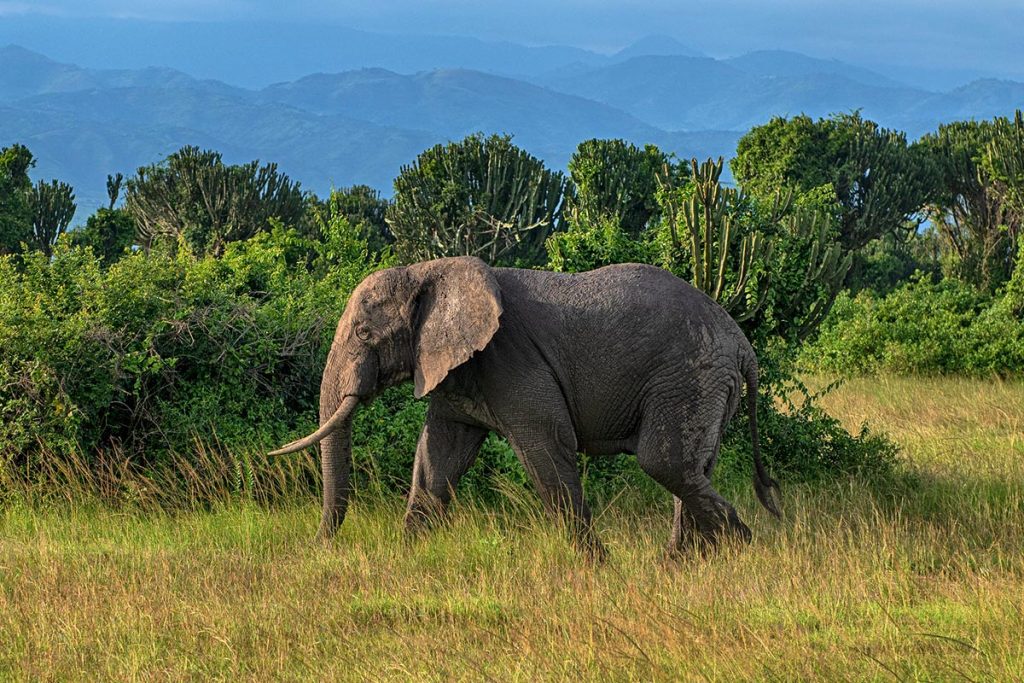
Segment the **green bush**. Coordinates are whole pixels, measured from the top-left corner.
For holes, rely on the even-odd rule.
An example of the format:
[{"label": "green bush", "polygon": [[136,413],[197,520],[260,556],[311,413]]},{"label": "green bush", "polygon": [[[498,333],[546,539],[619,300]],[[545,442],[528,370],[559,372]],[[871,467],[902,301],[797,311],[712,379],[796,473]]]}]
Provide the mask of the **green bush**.
[{"label": "green bush", "polygon": [[339,219],[328,226],[323,242],[311,242],[282,227],[227,246],[222,259],[192,256],[182,245],[174,256],[157,252],[128,254],[104,271],[91,249],[61,244],[50,261],[39,253],[0,259],[0,435],[0,461],[30,467],[37,459],[121,449],[142,465],[153,464],[165,453],[194,451],[197,441],[237,448],[276,444],[313,423],[321,372],[333,330],[350,290],[380,263],[367,259],[365,242],[354,237],[346,221]]},{"label": "green bush", "polygon": [[1002,294],[994,298],[965,283],[949,279],[936,283],[925,277],[919,277],[881,298],[865,290],[854,297],[844,294],[839,297],[816,342],[804,350],[801,360],[814,369],[845,374],[870,374],[880,372],[911,374],[961,373],[978,375],[1019,373],[1024,370],[1024,314],[1014,303],[1017,295],[1012,285]]},{"label": "green bush", "polygon": [[[759,407],[759,428],[763,450],[775,476],[785,480],[813,481],[843,475],[855,475],[863,477],[884,477],[892,473],[898,461],[898,447],[883,434],[874,434],[864,424],[856,435],[849,433],[837,419],[824,412],[816,403],[817,396],[809,394],[799,382],[786,382],[776,386],[780,395],[775,396],[786,408],[781,410],[771,401],[762,401]],[[733,420],[723,443],[721,459],[721,476],[749,479],[752,468],[752,449],[746,420]],[[803,394],[799,403],[789,399],[789,388]]]}]

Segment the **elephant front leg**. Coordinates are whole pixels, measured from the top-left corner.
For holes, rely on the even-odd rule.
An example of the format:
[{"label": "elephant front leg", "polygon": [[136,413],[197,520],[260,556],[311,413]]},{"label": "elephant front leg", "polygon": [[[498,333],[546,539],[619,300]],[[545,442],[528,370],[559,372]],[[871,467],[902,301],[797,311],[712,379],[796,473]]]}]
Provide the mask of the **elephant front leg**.
[{"label": "elephant front leg", "polygon": [[575,547],[590,560],[601,562],[607,558],[607,551],[594,531],[591,512],[584,499],[575,446],[575,436],[568,425],[556,425],[551,431],[554,439],[513,437],[509,440],[534,484],[548,513],[558,522],[564,524]]},{"label": "elephant front leg", "polygon": [[405,523],[406,530],[412,532],[426,527],[445,513],[459,480],[472,464],[488,432],[484,429],[459,422],[441,414],[432,404],[429,410],[417,447],[414,465],[412,485],[409,495]]}]

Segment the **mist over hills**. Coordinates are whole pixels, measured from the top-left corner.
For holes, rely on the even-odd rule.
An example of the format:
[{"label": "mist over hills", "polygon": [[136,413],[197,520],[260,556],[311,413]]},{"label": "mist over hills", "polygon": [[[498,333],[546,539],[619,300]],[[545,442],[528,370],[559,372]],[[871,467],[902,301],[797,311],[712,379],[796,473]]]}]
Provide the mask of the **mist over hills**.
[{"label": "mist over hills", "polygon": [[[385,54],[396,46],[386,35],[379,40],[357,68],[312,69],[295,77],[250,88],[164,66],[99,70],[58,61],[19,46],[0,47],[0,146],[18,142],[28,145],[38,159],[34,178],[60,178],[76,187],[80,220],[106,201],[104,181],[108,172],[132,173],[139,166],[155,162],[187,143],[219,150],[228,162],[273,161],[305,187],[323,195],[333,186],[367,183],[389,194],[393,177],[424,148],[474,132],[514,134],[515,142],[556,168],[563,168],[577,143],[590,137],[620,137],[639,144],[653,143],[682,157],[731,156],[742,133],[772,116],[805,113],[816,116],[857,109],[886,126],[904,129],[914,138],[943,121],[1005,115],[1024,105],[1024,83],[992,79],[975,81],[943,94],[895,81],[884,74],[853,65],[784,51],[763,51],[726,59],[711,59],[671,38],[653,36],[611,56],[572,48],[535,48],[457,38],[426,37],[403,55]],[[373,42],[374,34],[352,32],[358,37],[323,63],[350,65],[350,51]],[[441,68],[412,66],[449,61]]]}]

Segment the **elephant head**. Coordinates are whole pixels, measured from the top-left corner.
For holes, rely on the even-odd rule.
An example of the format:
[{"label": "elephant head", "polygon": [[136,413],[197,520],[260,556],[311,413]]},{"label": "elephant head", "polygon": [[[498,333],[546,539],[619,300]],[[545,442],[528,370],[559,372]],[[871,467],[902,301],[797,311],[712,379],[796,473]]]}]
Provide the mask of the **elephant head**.
[{"label": "elephant head", "polygon": [[318,538],[331,538],[344,519],[350,490],[351,454],[351,425],[355,409],[385,388],[412,378],[417,399],[429,393],[455,368],[467,361],[476,352],[484,348],[497,330],[502,309],[500,290],[488,266],[475,257],[454,257],[383,270],[370,275],[353,291],[337,327],[322,379],[320,398],[320,429],[270,454],[277,455],[292,453],[320,442],[323,479],[323,509]]}]

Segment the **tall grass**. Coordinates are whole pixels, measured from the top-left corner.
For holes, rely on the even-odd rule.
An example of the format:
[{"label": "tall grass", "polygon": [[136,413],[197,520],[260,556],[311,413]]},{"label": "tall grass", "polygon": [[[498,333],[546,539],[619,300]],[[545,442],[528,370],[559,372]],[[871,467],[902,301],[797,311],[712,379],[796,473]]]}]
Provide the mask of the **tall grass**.
[{"label": "tall grass", "polygon": [[[753,544],[676,562],[663,559],[672,505],[665,494],[645,506],[630,494],[595,504],[598,531],[613,554],[598,567],[584,562],[540,513],[535,498],[510,485],[503,506],[458,502],[448,524],[411,540],[400,533],[401,499],[377,496],[356,501],[337,541],[327,548],[310,543],[318,512],[315,500],[296,498],[270,509],[258,503],[262,491],[297,473],[254,473],[252,503],[227,494],[220,503],[164,508],[157,493],[140,492],[143,505],[44,501],[11,494],[0,511],[0,679],[70,679],[565,680],[1019,680],[1024,677],[1024,399],[1024,385],[994,381],[880,379],[849,382],[823,400],[854,428],[864,420],[891,433],[904,447],[906,475],[883,483],[849,479],[785,489],[785,519],[777,523],[760,509],[746,483],[722,483],[755,534]],[[208,466],[195,474],[195,486],[216,472],[227,491],[238,482],[233,468],[210,453]],[[314,467],[302,459],[269,467]]]}]

